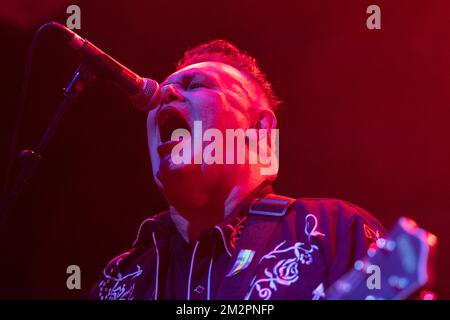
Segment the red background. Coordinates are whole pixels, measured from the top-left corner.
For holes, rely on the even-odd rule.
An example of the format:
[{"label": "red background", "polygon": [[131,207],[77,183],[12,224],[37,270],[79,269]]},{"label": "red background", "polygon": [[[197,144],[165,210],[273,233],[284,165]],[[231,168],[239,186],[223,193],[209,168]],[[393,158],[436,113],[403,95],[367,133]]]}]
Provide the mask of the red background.
[{"label": "red background", "polygon": [[[439,298],[450,298],[449,256],[450,158],[450,46],[448,38],[450,2],[442,1],[257,1],[141,1],[119,3],[112,1],[78,1],[81,11],[81,29],[79,33],[140,74],[161,80],[170,73],[184,49],[206,40],[217,38],[228,39],[255,56],[285,103],[279,115],[281,164],[279,178],[274,186],[278,192],[297,197],[337,197],[354,203],[373,213],[388,229],[400,215],[407,215],[439,237],[440,245],[437,268]],[[23,195],[0,237],[1,262],[0,298],[83,298],[108,260],[129,247],[141,220],[165,208],[164,200],[152,180],[146,142],[145,115],[130,108],[126,97],[111,84],[100,82],[94,84],[71,106],[47,152],[45,160],[33,182]],[[16,112],[26,51],[33,33],[40,24],[52,20],[65,23],[68,1],[3,1],[0,12],[2,105],[0,112],[0,177],[4,180],[8,146]],[[20,133],[20,147],[29,147],[37,143],[62,97],[61,91],[79,62],[74,54],[44,34],[38,45],[34,61],[29,96]],[[366,27],[366,6],[376,3],[381,7],[382,30],[369,31]],[[82,290],[67,290],[65,268],[72,264],[80,265],[82,272]]]}]

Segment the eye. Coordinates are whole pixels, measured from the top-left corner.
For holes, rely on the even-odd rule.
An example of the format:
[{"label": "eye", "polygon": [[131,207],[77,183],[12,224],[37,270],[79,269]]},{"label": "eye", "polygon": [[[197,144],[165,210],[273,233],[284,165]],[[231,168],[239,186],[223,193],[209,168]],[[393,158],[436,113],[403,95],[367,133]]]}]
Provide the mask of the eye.
[{"label": "eye", "polygon": [[189,85],[188,89],[193,90],[191,89],[203,88],[207,86],[205,85],[201,82],[191,82]]}]

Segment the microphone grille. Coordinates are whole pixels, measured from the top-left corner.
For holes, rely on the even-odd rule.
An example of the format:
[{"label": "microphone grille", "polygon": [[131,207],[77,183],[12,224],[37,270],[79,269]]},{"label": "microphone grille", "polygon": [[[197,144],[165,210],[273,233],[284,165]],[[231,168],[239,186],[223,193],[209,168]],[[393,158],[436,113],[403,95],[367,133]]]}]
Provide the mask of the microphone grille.
[{"label": "microphone grille", "polygon": [[144,111],[148,111],[158,106],[160,102],[160,90],[158,82],[152,79],[147,78],[143,78],[143,85],[141,93],[134,97],[133,98],[133,106],[138,109]]},{"label": "microphone grille", "polygon": [[159,86],[157,82],[151,79],[145,78],[144,79],[144,94],[153,96],[153,95],[157,90]]}]

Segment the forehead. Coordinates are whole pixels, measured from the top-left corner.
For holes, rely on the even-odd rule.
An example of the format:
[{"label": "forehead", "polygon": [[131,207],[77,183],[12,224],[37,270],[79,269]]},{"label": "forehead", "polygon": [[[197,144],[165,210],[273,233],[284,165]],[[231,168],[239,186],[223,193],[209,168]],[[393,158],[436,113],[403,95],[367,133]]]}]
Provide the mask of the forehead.
[{"label": "forehead", "polygon": [[248,76],[236,68],[227,64],[219,62],[203,62],[189,65],[184,68],[173,73],[166,78],[161,85],[163,85],[174,82],[182,80],[185,78],[191,78],[197,76],[206,77],[221,82],[225,81],[234,82],[238,82],[248,84],[249,80],[250,80]]}]

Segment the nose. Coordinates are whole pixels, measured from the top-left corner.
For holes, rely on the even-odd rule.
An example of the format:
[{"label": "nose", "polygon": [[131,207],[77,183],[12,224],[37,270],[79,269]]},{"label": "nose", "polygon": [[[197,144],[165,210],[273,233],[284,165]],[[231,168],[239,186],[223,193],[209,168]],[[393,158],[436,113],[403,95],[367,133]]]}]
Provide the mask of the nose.
[{"label": "nose", "polygon": [[167,104],[173,101],[184,101],[184,96],[180,93],[178,88],[173,84],[169,84],[162,87],[161,90],[162,97],[161,98],[161,104]]}]

